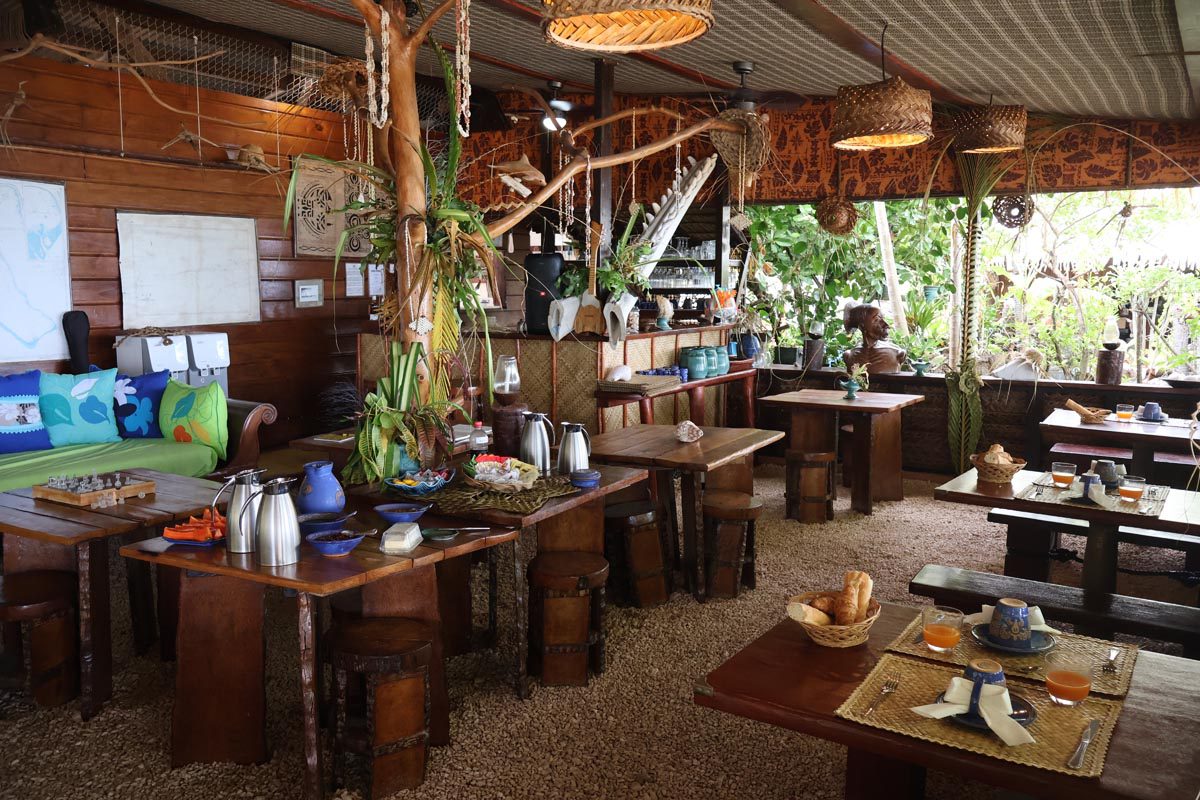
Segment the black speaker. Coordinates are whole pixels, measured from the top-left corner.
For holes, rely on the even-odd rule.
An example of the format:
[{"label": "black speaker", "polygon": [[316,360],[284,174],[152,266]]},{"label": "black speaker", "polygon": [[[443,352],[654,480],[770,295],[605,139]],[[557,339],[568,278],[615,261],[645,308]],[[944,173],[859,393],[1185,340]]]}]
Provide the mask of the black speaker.
[{"label": "black speaker", "polygon": [[68,346],[70,367],[71,372],[75,374],[87,373],[89,369],[89,361],[88,342],[90,330],[90,320],[85,312],[77,310],[64,312],[62,319],[62,326]]},{"label": "black speaker", "polygon": [[531,254],[525,257],[524,264],[527,275],[525,294],[525,319],[527,332],[533,334],[549,334],[548,317],[551,302],[559,298],[558,281],[565,267],[565,261],[560,253],[552,253]]}]

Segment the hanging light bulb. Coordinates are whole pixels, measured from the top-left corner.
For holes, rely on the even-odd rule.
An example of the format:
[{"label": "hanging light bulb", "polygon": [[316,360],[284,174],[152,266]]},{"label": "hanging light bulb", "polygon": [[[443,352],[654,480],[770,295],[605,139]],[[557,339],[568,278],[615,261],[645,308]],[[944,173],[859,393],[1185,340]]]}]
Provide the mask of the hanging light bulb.
[{"label": "hanging light bulb", "polygon": [[552,132],[566,128],[567,119],[564,116],[555,114],[554,118],[548,115],[543,115],[542,124],[545,129]]},{"label": "hanging light bulb", "polygon": [[885,23],[880,42],[882,80],[877,83],[843,86],[838,89],[830,138],[834,148],[849,150],[870,150],[883,147],[890,148],[913,146],[924,142],[932,137],[932,102],[930,92],[909,86],[899,75],[888,79],[886,72],[885,34],[889,24]]}]

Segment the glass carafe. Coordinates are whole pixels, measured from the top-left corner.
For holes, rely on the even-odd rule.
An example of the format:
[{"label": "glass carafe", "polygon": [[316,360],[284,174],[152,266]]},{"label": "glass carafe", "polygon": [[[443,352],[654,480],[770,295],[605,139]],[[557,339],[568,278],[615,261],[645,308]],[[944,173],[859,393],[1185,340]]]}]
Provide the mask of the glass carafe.
[{"label": "glass carafe", "polygon": [[516,357],[511,355],[500,355],[497,360],[495,379],[495,392],[514,394],[520,392],[521,384]]}]

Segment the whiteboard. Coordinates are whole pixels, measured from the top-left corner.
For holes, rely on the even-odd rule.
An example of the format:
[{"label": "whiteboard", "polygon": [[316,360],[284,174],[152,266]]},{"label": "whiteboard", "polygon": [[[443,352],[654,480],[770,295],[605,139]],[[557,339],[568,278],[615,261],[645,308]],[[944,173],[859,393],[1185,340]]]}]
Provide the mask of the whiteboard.
[{"label": "whiteboard", "polygon": [[68,350],[61,326],[61,315],[72,308],[64,186],[56,184],[0,178],[0,329],[0,362],[54,360],[68,358]]},{"label": "whiteboard", "polygon": [[124,327],[128,329],[152,326],[169,327],[260,321],[259,277],[256,227],[254,218],[119,212],[117,216]]}]

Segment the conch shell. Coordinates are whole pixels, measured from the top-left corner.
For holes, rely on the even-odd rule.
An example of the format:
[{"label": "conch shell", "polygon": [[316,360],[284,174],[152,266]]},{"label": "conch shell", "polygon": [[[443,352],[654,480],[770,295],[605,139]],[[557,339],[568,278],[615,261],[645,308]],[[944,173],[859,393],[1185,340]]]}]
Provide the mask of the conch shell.
[{"label": "conch shell", "polygon": [[686,443],[692,443],[698,441],[704,434],[702,429],[689,420],[685,420],[676,426],[676,438],[680,441]]}]

